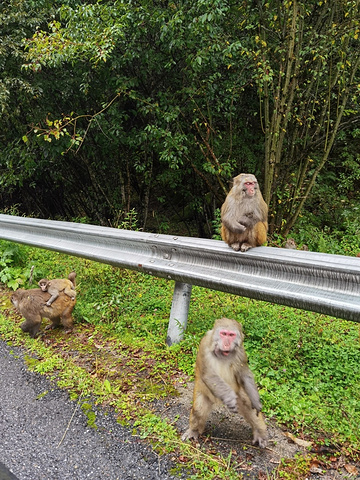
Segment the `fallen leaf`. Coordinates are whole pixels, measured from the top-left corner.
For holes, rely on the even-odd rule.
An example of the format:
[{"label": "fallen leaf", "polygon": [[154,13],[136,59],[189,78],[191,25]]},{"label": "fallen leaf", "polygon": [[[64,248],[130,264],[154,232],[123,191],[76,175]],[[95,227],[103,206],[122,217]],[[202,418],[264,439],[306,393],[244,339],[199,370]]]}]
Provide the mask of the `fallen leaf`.
[{"label": "fallen leaf", "polygon": [[296,444],[303,447],[308,447],[312,446],[312,442],[311,442],[296,438],[294,435],[289,432],[285,432],[284,435],[289,438]]},{"label": "fallen leaf", "polygon": [[313,466],[310,468],[310,472],[314,474],[322,474],[323,472],[324,471],[320,468]]},{"label": "fallen leaf", "polygon": [[185,456],[181,456],[183,455],[179,456],[179,458],[178,458],[181,463],[185,463],[189,461],[189,459]]},{"label": "fallen leaf", "polygon": [[320,463],[318,459],[313,458],[311,461],[311,468],[318,468]]},{"label": "fallen leaf", "polygon": [[352,475],[356,476],[358,473],[358,469],[354,466],[349,464],[345,464],[347,465],[344,465],[344,467],[349,474]]}]

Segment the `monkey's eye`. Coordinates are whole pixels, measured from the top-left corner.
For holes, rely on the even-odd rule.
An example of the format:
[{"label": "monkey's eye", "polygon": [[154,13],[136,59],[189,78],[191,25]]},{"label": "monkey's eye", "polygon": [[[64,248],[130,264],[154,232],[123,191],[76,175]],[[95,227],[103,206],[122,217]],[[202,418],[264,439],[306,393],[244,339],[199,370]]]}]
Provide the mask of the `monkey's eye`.
[{"label": "monkey's eye", "polygon": [[233,338],[237,336],[236,332],[229,331],[223,330],[225,331],[220,331],[220,336],[226,338]]}]

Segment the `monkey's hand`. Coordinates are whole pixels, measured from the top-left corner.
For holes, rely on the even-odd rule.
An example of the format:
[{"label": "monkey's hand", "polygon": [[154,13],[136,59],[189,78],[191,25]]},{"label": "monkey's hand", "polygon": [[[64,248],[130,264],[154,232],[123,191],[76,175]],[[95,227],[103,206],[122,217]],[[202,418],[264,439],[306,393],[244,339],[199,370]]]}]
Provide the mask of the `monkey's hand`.
[{"label": "monkey's hand", "polygon": [[256,409],[257,415],[261,411],[262,407],[257,387],[255,383],[254,378],[252,374],[248,368],[247,372],[243,372],[240,376],[240,381],[241,381],[248,396],[250,400],[252,408]]},{"label": "monkey's hand", "polygon": [[241,233],[245,232],[247,228],[244,224],[238,222],[237,221],[235,225],[234,223],[234,227],[233,231],[236,233]]},{"label": "monkey's hand", "polygon": [[251,401],[252,407],[252,408],[256,410],[257,414],[257,415],[261,412],[262,408],[262,405],[260,401],[261,400],[253,402],[253,400]]},{"label": "monkey's hand", "polygon": [[49,325],[45,326],[44,330],[53,330],[55,328],[54,325],[50,324],[52,325]]},{"label": "monkey's hand", "polygon": [[243,222],[238,220],[233,217],[226,217],[222,219],[223,226],[224,225],[230,232],[237,233],[241,233],[245,232],[246,228],[246,219],[244,219],[245,221]]},{"label": "monkey's hand", "polygon": [[237,396],[235,392],[231,390],[232,391],[227,393],[229,394],[224,395],[222,399],[221,399],[231,412],[235,413],[239,413],[237,403]]},{"label": "monkey's hand", "polygon": [[224,381],[217,375],[210,375],[204,378],[204,381],[215,397],[219,399],[228,407],[230,411],[234,413],[238,413],[237,400],[237,396],[234,390]]},{"label": "monkey's hand", "polygon": [[235,223],[236,223],[239,229],[238,233],[241,233],[248,229],[252,228],[255,225],[256,221],[254,218],[252,212],[248,214],[244,215],[239,218],[237,218]]},{"label": "monkey's hand", "polygon": [[47,302],[45,304],[46,306],[51,307],[51,303]]},{"label": "monkey's hand", "polygon": [[245,232],[247,228],[246,227],[246,226],[236,221],[236,222],[231,223],[231,225],[229,225],[228,229],[230,232],[240,234]]}]

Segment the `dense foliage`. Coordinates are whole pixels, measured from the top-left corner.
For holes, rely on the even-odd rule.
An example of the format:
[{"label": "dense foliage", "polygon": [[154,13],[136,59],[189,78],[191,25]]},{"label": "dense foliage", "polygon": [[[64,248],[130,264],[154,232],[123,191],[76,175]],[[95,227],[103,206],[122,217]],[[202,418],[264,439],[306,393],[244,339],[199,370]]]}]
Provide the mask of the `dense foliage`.
[{"label": "dense foliage", "polygon": [[59,1],[5,0],[0,4],[1,44],[0,81],[0,104],[2,111],[0,134],[0,192],[3,210],[54,218],[58,217],[116,226],[133,210],[138,213],[140,228],[165,232],[176,229],[185,234],[212,236],[215,212],[224,200],[230,178],[243,171],[255,173],[259,178],[266,200],[270,205],[271,233],[286,235],[295,224],[298,230],[300,214],[322,232],[325,227],[343,232],[358,217],[360,176],[359,143],[359,98],[360,88],[359,65],[360,4],[354,0],[262,1],[236,3],[224,0],[206,0],[167,2],[142,0],[132,1]]}]

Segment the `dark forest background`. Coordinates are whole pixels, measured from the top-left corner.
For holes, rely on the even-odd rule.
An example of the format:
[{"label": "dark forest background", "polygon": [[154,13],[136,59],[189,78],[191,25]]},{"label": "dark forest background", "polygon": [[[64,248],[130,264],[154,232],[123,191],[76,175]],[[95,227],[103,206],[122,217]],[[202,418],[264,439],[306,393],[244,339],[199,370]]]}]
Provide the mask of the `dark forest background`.
[{"label": "dark forest background", "polygon": [[358,253],[360,187],[360,71],[360,15],[358,2],[349,0],[319,1],[262,1],[236,2],[219,0],[165,1],[41,1],[20,0],[0,2],[0,211],[6,213],[100,224],[116,227],[207,237],[216,236],[220,208],[228,190],[231,178],[242,172],[255,173],[270,209],[270,242],[281,242],[291,234],[300,246],[305,242],[313,249],[352,254]]}]

